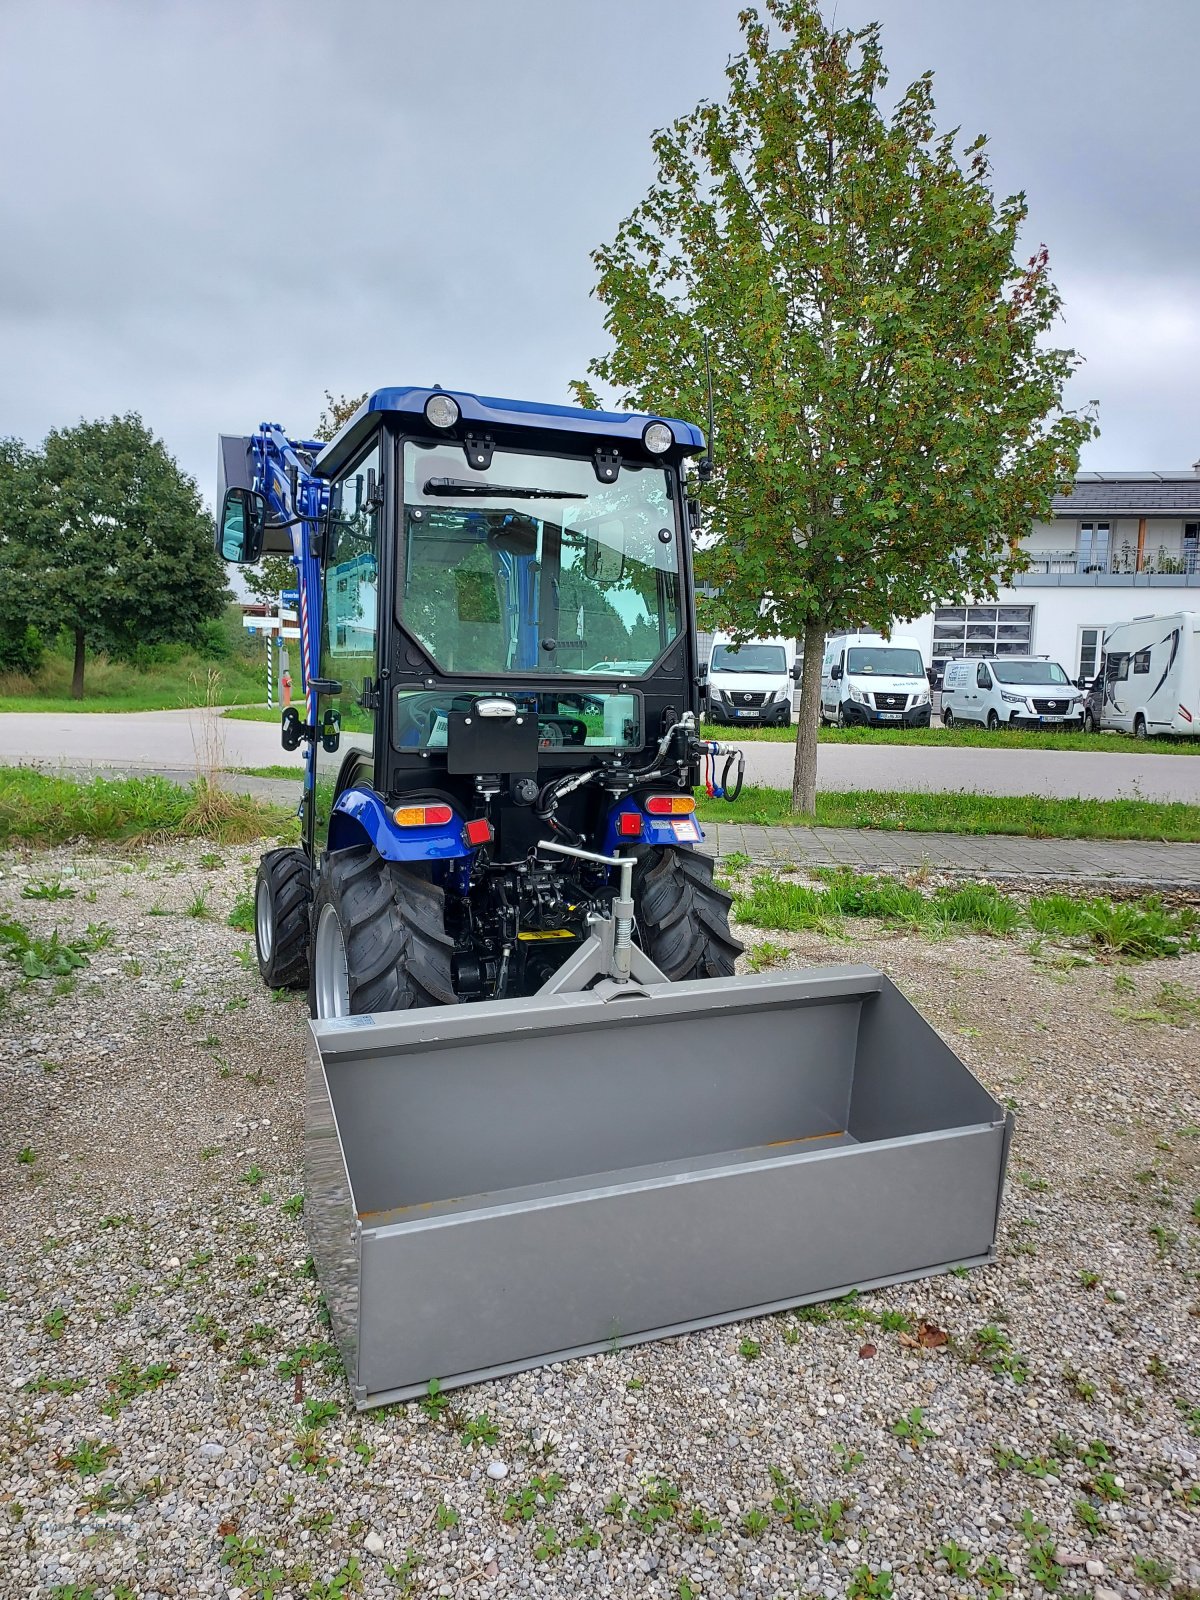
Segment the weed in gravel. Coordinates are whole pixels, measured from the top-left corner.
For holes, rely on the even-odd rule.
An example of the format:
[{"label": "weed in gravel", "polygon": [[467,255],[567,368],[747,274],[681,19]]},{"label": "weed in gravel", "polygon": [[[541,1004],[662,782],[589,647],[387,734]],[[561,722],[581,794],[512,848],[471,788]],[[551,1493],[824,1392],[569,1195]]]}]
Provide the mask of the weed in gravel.
[{"label": "weed in gravel", "polygon": [[142,1394],[152,1391],[179,1376],[179,1369],[169,1362],[153,1363],[142,1369],[130,1360],[122,1361],[116,1373],[108,1377],[106,1381],[110,1396],[109,1400],[100,1408],[103,1413],[115,1417],[121,1409]]},{"label": "weed in gravel", "polygon": [[21,898],[31,900],[56,901],[75,897],[77,890],[73,887],[65,885],[59,880],[33,880],[22,886]]},{"label": "weed in gravel", "polygon": [[1139,1008],[1116,1007],[1113,1014],[1122,1021],[1168,1025],[1185,1029],[1200,1016],[1200,997],[1176,982],[1164,981],[1147,1004]]},{"label": "weed in gravel", "polygon": [[1078,1398],[1086,1403],[1094,1399],[1097,1391],[1095,1383],[1069,1364],[1062,1369],[1063,1377]]},{"label": "weed in gravel", "polygon": [[951,1574],[956,1577],[964,1580],[969,1576],[971,1569],[971,1553],[951,1538],[939,1546],[937,1554],[946,1564]]},{"label": "weed in gravel", "polygon": [[1107,1470],[1094,1473],[1087,1487],[1102,1500],[1109,1503],[1123,1502],[1126,1498],[1125,1490],[1113,1473]]},{"label": "weed in gravel", "polygon": [[838,1498],[825,1505],[820,1502],[805,1503],[794,1486],[788,1484],[785,1474],[778,1468],[772,1467],[769,1473],[778,1492],[771,1502],[772,1509],[786,1521],[796,1532],[819,1532],[824,1543],[839,1541],[847,1536],[843,1524],[846,1515],[853,1503],[851,1500]]},{"label": "weed in gravel", "polygon": [[250,1166],[247,1171],[240,1175],[238,1181],[251,1187],[259,1187],[263,1182],[267,1174],[255,1163]]},{"label": "weed in gravel", "polygon": [[748,948],[746,955],[747,966],[751,972],[758,973],[779,966],[789,959],[791,952],[784,946],[769,940],[764,940]]},{"label": "weed in gravel", "polygon": [[721,1520],[710,1515],[706,1509],[699,1505],[695,1505],[682,1518],[683,1526],[690,1532],[702,1538],[716,1537],[724,1530]]},{"label": "weed in gravel", "polygon": [[893,1593],[893,1582],[891,1572],[885,1568],[876,1573],[867,1564],[860,1564],[852,1572],[847,1593],[849,1600],[890,1600]]},{"label": "weed in gravel", "polygon": [[81,1377],[54,1378],[40,1376],[21,1385],[21,1392],[37,1394],[54,1394],[69,1395],[77,1393],[88,1387],[89,1379]]},{"label": "weed in gravel", "polygon": [[44,1330],[51,1339],[57,1339],[61,1338],[65,1330],[68,1319],[67,1311],[62,1306],[55,1306],[44,1316],[42,1325]]},{"label": "weed in gravel", "polygon": [[750,1361],[760,1359],[762,1348],[759,1342],[748,1337],[744,1337],[740,1341],[738,1347],[738,1353],[745,1360]]},{"label": "weed in gravel", "polygon": [[1178,1242],[1178,1233],[1160,1223],[1156,1223],[1146,1230],[1148,1234],[1155,1242],[1157,1255],[1160,1260],[1166,1258],[1169,1254],[1171,1247]]},{"label": "weed in gravel", "polygon": [[501,1515],[504,1522],[529,1522],[534,1520],[540,1512],[550,1507],[566,1486],[565,1481],[556,1471],[548,1474],[535,1474],[522,1490],[510,1493],[507,1497]]},{"label": "weed in gravel", "polygon": [[865,1459],[864,1454],[861,1450],[853,1449],[841,1442],[835,1442],[832,1447],[833,1454],[840,1470],[847,1475],[861,1465]]},{"label": "weed in gravel", "polygon": [[280,1566],[268,1563],[267,1552],[261,1540],[253,1537],[241,1537],[235,1531],[225,1535],[222,1547],[222,1561],[230,1570],[245,1593],[271,1600],[285,1583],[285,1572]]},{"label": "weed in gravel", "polygon": [[98,1600],[96,1589],[91,1584],[83,1585],[72,1583],[54,1585],[50,1590],[50,1600]]},{"label": "weed in gravel", "polygon": [[922,1406],[913,1406],[904,1416],[897,1419],[891,1425],[891,1433],[903,1442],[909,1444],[915,1450],[920,1448],[921,1444],[935,1437],[934,1432],[925,1425]]},{"label": "weed in gravel", "polygon": [[976,1359],[998,1375],[1009,1376],[1018,1386],[1028,1379],[1028,1367],[1024,1358],[1014,1351],[1007,1334],[994,1325],[989,1324],[977,1331],[974,1337]]},{"label": "weed in gravel", "polygon": [[1074,1503],[1073,1509],[1076,1521],[1085,1534],[1094,1537],[1104,1532],[1104,1522],[1100,1513],[1093,1503],[1080,1497]]},{"label": "weed in gravel", "polygon": [[60,1454],[55,1461],[60,1471],[74,1470],[81,1477],[96,1475],[103,1471],[110,1460],[118,1454],[116,1446],[96,1440],[83,1439],[72,1452]]},{"label": "weed in gravel", "polygon": [[220,1146],[205,1146],[200,1149],[198,1156],[199,1160],[204,1161],[208,1161],[214,1158],[219,1152]]},{"label": "weed in gravel", "polygon": [[163,902],[156,900],[149,907],[147,911],[147,916],[158,918],[166,917],[170,915],[169,909]]},{"label": "weed in gravel", "polygon": [[19,1151],[16,1159],[18,1164],[28,1166],[36,1164],[37,1156],[35,1151],[31,1145],[25,1145]]},{"label": "weed in gravel", "polygon": [[745,869],[751,864],[751,858],[748,854],[738,851],[734,851],[721,858],[721,863],[727,872],[735,873]]},{"label": "weed in gravel", "polygon": [[294,1448],[289,1456],[289,1464],[300,1469],[307,1475],[316,1477],[322,1481],[328,1477],[330,1469],[335,1465],[334,1461],[322,1452],[320,1433],[314,1429],[302,1429],[296,1435]]},{"label": "weed in gravel", "polygon": [[432,1377],[428,1382],[425,1395],[418,1402],[419,1408],[426,1416],[435,1421],[442,1417],[451,1405],[450,1397],[444,1393],[439,1380]]},{"label": "weed in gravel", "polygon": [[1083,1269],[1078,1272],[1078,1280],[1081,1286],[1086,1289],[1093,1289],[1102,1283],[1102,1275],[1094,1270]]},{"label": "weed in gravel", "polygon": [[89,957],[83,940],[63,941],[56,926],[48,938],[36,934],[17,921],[0,919],[0,957],[14,966],[23,978],[30,981],[66,977],[87,964]]},{"label": "weed in gravel", "polygon": [[993,1600],[999,1600],[1005,1591],[1015,1584],[1015,1576],[1004,1565],[999,1555],[993,1552],[982,1559],[976,1569],[976,1579]]},{"label": "weed in gravel", "polygon": [[298,1217],[303,1214],[304,1204],[304,1198],[302,1194],[298,1193],[291,1196],[281,1204],[280,1208],[283,1213],[291,1217]]},{"label": "weed in gravel", "polygon": [[208,890],[201,890],[195,895],[186,908],[185,914],[192,918],[199,919],[207,918],[210,914],[210,908],[208,902]]},{"label": "weed in gravel", "polygon": [[304,1400],[302,1416],[302,1421],[307,1429],[314,1430],[324,1426],[339,1415],[342,1409],[335,1401],[312,1399]]},{"label": "weed in gravel", "polygon": [[1153,1558],[1135,1556],[1132,1562],[1135,1574],[1141,1582],[1153,1588],[1168,1588],[1174,1575],[1174,1568],[1171,1563],[1159,1561]]},{"label": "weed in gravel", "polygon": [[759,1508],[752,1508],[742,1517],[741,1528],[748,1537],[759,1538],[766,1532],[770,1525],[770,1519],[768,1514]]},{"label": "weed in gravel", "polygon": [[251,892],[244,892],[237,897],[227,920],[229,926],[240,932],[249,933],[253,932],[255,927],[255,898]]},{"label": "weed in gravel", "polygon": [[466,1449],[481,1445],[489,1447],[495,1445],[499,1437],[499,1428],[485,1412],[463,1421],[459,1429],[462,1448]]}]

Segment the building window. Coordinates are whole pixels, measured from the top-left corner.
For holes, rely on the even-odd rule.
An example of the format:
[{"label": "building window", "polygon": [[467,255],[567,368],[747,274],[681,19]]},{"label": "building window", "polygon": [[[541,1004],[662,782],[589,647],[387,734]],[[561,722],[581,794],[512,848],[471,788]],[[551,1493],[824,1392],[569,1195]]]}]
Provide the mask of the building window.
[{"label": "building window", "polygon": [[1184,572],[1189,573],[1200,571],[1200,522],[1185,522],[1183,530],[1183,538],[1182,551]]},{"label": "building window", "polygon": [[934,611],[933,654],[935,662],[966,657],[984,657],[996,655],[1026,655],[1031,653],[1033,622],[1033,606],[993,606],[940,607]]},{"label": "building window", "polygon": [[1080,522],[1079,527],[1077,549],[1077,567],[1080,572],[1097,571],[1107,571],[1108,567],[1111,526],[1108,522]]},{"label": "building window", "polygon": [[1093,680],[1098,670],[1102,630],[1098,627],[1083,627],[1079,629],[1078,678],[1087,681]]}]

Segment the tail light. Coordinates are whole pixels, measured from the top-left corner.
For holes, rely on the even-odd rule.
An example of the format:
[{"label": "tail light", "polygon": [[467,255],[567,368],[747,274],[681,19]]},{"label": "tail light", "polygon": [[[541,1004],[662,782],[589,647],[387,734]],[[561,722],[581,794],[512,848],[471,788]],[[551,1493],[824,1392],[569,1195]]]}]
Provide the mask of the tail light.
[{"label": "tail light", "polygon": [[641,837],[643,828],[643,820],[641,814],[635,811],[627,811],[619,814],[617,820],[617,832],[620,837],[631,838]]},{"label": "tail light", "polygon": [[393,811],[393,819],[399,827],[444,826],[452,820],[453,814],[452,808],[445,804],[401,806]]},{"label": "tail light", "polygon": [[675,795],[653,795],[644,800],[644,807],[647,813],[655,816],[692,814],[695,810],[695,800],[693,796]]},{"label": "tail light", "polygon": [[468,821],[465,825],[463,831],[464,842],[470,845],[475,846],[490,842],[494,836],[492,825],[486,818],[476,818]]}]

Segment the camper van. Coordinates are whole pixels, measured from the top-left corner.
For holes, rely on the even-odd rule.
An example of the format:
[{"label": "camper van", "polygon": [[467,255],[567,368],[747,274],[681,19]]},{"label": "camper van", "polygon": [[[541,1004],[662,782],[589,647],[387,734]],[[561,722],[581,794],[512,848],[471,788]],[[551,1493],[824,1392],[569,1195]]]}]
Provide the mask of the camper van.
[{"label": "camper van", "polygon": [[718,632],[711,647],[707,676],[708,715],[711,721],[725,724],[742,723],[787,726],[791,723],[794,685],[799,676],[794,641],[780,638],[754,639],[738,644]]},{"label": "camper van", "polygon": [[1165,616],[1146,616],[1104,628],[1100,670],[1088,698],[1088,726],[1125,731],[1139,738],[1160,734],[1200,736],[1200,612],[1183,612]]},{"label": "camper van", "polygon": [[896,636],[889,640],[871,632],[831,636],[826,642],[822,665],[820,716],[822,723],[832,721],[838,725],[929,726],[931,713],[930,688],[920,647],[915,640]]}]

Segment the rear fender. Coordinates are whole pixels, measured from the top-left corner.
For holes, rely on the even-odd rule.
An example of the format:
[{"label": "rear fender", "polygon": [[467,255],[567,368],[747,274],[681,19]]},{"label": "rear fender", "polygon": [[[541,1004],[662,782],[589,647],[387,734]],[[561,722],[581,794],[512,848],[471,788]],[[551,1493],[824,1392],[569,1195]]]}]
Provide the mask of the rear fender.
[{"label": "rear fender", "polygon": [[[694,815],[671,817],[650,816],[635,799],[627,796],[610,812],[606,821],[601,852],[608,855],[615,854],[619,846],[637,843],[658,846],[693,848],[703,840],[704,833]],[[642,831],[636,838],[619,834],[618,829],[618,817],[628,813],[640,814],[642,821]]]},{"label": "rear fender", "polygon": [[465,844],[462,837],[463,821],[455,812],[448,824],[400,828],[394,821],[390,809],[373,789],[355,786],[343,791],[334,802],[329,825],[329,849],[334,851],[369,842],[384,859],[394,861],[444,861],[464,858],[474,854],[474,850]]}]

